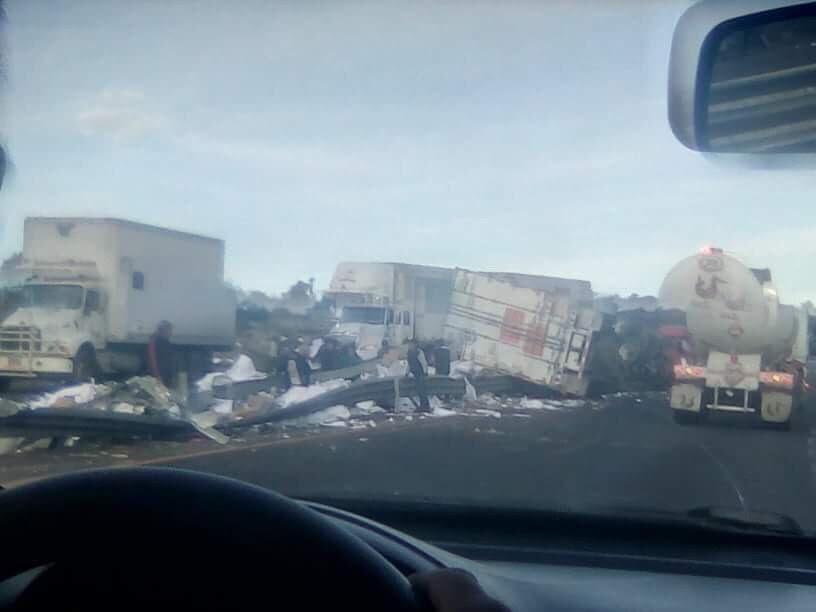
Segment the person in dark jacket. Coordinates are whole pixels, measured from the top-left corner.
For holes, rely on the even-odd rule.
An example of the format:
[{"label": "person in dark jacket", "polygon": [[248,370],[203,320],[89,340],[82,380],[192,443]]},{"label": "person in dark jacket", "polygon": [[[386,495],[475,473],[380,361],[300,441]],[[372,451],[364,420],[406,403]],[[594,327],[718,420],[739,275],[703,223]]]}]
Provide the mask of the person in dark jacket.
[{"label": "person in dark jacket", "polygon": [[302,344],[294,354],[294,361],[300,384],[304,386],[309,386],[311,382],[312,369],[308,359],[309,352],[310,348],[308,344]]},{"label": "person in dark jacket", "polygon": [[156,330],[149,340],[147,360],[149,373],[160,381],[168,388],[173,388],[176,381],[176,372],[175,353],[171,341],[173,329],[170,321],[161,321]]},{"label": "person in dark jacket", "polygon": [[410,373],[414,377],[416,391],[420,401],[419,410],[425,412],[431,411],[426,389],[427,361],[424,352],[418,345],[415,339],[408,340],[408,350],[406,355]]},{"label": "person in dark jacket", "polygon": [[448,376],[450,373],[450,363],[451,365],[450,351],[449,347],[444,343],[440,344],[441,345],[436,346],[433,352],[434,358],[434,366],[436,375]]},{"label": "person in dark jacket", "polygon": [[328,337],[324,339],[323,343],[315,356],[315,361],[319,363],[322,370],[333,370],[339,368],[339,346],[335,338]]}]

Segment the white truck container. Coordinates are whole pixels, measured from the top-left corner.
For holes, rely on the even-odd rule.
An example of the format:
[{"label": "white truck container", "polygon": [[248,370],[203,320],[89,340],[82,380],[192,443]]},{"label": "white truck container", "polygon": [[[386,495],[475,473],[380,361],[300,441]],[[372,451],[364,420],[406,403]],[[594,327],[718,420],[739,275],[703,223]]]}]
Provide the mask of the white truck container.
[{"label": "white truck container", "polygon": [[448,309],[454,270],[444,268],[396,263],[343,262],[338,265],[327,292],[339,310],[339,321],[331,334],[342,341],[355,342],[362,357],[375,356],[384,339],[393,346],[400,344],[407,338],[430,340],[442,338],[445,317]]},{"label": "white truck container", "polygon": [[230,348],[234,345],[236,297],[224,284],[224,241],[123,220],[102,218],[27,218],[24,227],[23,258],[18,267],[5,271],[0,321],[0,379],[52,375],[85,379],[97,368],[105,372],[135,372],[142,369],[146,344],[160,321],[168,319],[174,326],[172,342],[182,355],[199,364],[209,351]]},{"label": "white truck container", "polygon": [[449,346],[458,348],[463,359],[539,384],[545,385],[567,394],[584,395],[589,382],[585,373],[593,336],[601,327],[601,314],[594,306],[589,283],[567,279],[456,270],[449,312],[445,324],[445,337]]},{"label": "white truck container", "polygon": [[785,426],[789,423],[795,402],[800,393],[808,351],[808,314],[801,308],[780,304],[769,270],[753,270],[719,249],[706,248],[700,253],[682,260],[666,276],[659,293],[661,308],[684,311],[690,339],[689,352],[675,367],[670,402],[677,422],[691,422],[709,410],[723,410],[759,414],[762,421]]}]

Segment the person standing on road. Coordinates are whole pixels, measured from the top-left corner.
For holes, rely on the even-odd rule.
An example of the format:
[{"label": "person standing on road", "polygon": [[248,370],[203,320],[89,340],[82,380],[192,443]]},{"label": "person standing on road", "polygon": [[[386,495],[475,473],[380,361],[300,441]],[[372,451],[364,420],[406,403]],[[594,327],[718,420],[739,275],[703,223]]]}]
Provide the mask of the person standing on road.
[{"label": "person standing on road", "polygon": [[420,403],[419,410],[425,412],[431,411],[426,389],[426,377],[428,369],[427,361],[424,352],[418,345],[416,339],[409,339],[408,344],[407,359],[410,373],[414,377],[417,394],[419,397]]},{"label": "person standing on road", "polygon": [[172,325],[169,321],[164,320],[159,323],[156,330],[149,340],[147,360],[149,373],[160,381],[169,389],[174,387],[176,376],[175,356],[171,340],[173,330]]},{"label": "person standing on road", "polygon": [[323,343],[315,356],[315,361],[319,363],[322,370],[327,371],[337,369],[339,366],[339,347],[337,342],[332,336],[324,339]]},{"label": "person standing on road", "polygon": [[303,342],[298,348],[294,355],[294,360],[296,371],[302,385],[308,387],[311,383],[312,369],[307,356],[310,354],[310,346]]}]

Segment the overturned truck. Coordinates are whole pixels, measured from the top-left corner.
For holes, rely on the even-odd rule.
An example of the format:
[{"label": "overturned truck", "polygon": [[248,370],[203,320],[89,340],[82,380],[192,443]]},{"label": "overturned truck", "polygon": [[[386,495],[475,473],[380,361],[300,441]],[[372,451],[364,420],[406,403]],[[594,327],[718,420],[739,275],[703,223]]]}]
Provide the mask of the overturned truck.
[{"label": "overturned truck", "polygon": [[586,393],[590,381],[586,374],[593,337],[601,326],[601,315],[594,306],[591,290],[585,291],[578,281],[519,275],[485,273],[456,270],[449,309],[445,322],[444,332],[447,343],[458,351],[464,359],[473,361],[482,366],[534,383],[544,385],[566,394],[581,395]]}]

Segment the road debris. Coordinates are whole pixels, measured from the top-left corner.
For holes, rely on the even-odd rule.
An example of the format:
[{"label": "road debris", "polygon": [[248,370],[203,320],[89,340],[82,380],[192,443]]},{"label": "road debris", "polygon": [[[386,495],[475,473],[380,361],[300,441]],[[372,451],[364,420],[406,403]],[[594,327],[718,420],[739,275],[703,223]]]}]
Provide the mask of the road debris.
[{"label": "road debris", "polygon": [[207,374],[196,382],[196,386],[199,391],[212,391],[214,380],[225,376],[235,383],[256,380],[262,380],[267,378],[267,374],[261,372],[256,369],[253,361],[248,355],[241,354],[235,360],[229,368],[223,372],[212,372]]}]

